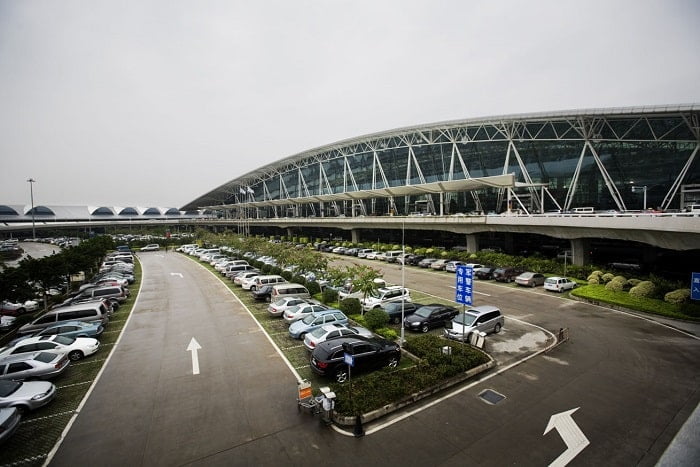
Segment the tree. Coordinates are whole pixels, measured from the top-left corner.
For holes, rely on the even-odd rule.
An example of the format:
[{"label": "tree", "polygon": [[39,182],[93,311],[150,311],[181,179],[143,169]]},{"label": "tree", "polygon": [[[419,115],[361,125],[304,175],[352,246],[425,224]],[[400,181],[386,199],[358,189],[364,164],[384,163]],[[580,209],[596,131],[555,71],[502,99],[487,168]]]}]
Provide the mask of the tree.
[{"label": "tree", "polygon": [[375,293],[379,285],[374,280],[382,277],[379,270],[366,265],[356,264],[347,268],[348,272],[348,276],[352,278],[352,285],[354,290],[362,292],[364,300],[369,295]]}]

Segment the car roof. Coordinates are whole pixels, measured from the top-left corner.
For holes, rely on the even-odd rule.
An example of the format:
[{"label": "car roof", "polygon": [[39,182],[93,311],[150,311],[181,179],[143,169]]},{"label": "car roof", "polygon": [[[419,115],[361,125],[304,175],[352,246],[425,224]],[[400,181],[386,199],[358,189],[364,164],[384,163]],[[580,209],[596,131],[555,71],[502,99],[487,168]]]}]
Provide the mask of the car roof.
[{"label": "car roof", "polygon": [[489,312],[495,311],[499,311],[500,313],[500,308],[490,305],[483,305],[479,306],[467,309],[465,312],[470,314],[479,315]]},{"label": "car roof", "polygon": [[16,354],[9,355],[0,357],[1,363],[13,363],[18,361],[29,360],[35,360],[37,356],[43,353],[49,353],[58,356],[59,354],[55,352],[43,351],[36,351],[36,352]]}]

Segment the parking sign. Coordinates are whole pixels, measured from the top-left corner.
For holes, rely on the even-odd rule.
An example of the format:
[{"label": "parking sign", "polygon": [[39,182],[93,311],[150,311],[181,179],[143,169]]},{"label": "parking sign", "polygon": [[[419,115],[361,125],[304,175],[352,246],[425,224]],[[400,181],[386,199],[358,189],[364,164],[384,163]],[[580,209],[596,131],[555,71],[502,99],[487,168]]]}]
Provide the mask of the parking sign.
[{"label": "parking sign", "polygon": [[700,272],[693,272],[691,282],[691,300],[700,300]]},{"label": "parking sign", "polygon": [[456,268],[456,282],[455,286],[456,290],[456,295],[455,302],[471,306],[473,303],[473,268],[461,265]]}]

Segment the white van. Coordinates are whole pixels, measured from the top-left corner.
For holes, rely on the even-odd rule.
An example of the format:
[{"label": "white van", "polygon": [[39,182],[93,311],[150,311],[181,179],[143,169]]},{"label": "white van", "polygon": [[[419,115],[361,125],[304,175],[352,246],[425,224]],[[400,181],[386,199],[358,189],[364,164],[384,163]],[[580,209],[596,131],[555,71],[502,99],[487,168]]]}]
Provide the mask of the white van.
[{"label": "white van", "polygon": [[385,258],[387,263],[393,263],[397,262],[397,260],[401,255],[404,252],[401,250],[393,250],[384,253]]},{"label": "white van", "polygon": [[255,276],[249,287],[246,287],[247,283],[242,283],[242,288],[247,289],[254,291],[265,285],[274,285],[283,283],[288,282],[282,276],[276,275],[261,275],[259,276]]},{"label": "white van", "polygon": [[282,284],[273,285],[271,295],[271,302],[274,302],[282,298],[291,296],[305,299],[312,298],[307,288],[301,284],[295,283],[282,283]]}]

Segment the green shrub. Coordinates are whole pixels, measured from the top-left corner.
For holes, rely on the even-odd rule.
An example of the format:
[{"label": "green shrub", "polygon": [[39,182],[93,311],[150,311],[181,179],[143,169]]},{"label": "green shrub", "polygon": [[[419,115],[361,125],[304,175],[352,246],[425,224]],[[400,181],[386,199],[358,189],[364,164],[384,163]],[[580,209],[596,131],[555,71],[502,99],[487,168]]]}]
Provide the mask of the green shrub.
[{"label": "green shrub", "polygon": [[378,329],[374,330],[375,333],[389,340],[394,341],[398,339],[398,335],[397,331],[391,328],[383,327]]},{"label": "green shrub", "polygon": [[309,291],[310,295],[314,296],[315,295],[321,292],[321,288],[319,283],[316,281],[307,281],[306,286]]},{"label": "green shrub", "polygon": [[605,289],[611,291],[618,292],[622,292],[624,288],[624,284],[618,281],[610,281],[605,285]]},{"label": "green shrub", "polygon": [[637,285],[642,282],[640,279],[632,278],[627,281],[627,287],[630,288],[631,288]]},{"label": "green shrub", "polygon": [[655,288],[654,284],[650,281],[643,281],[634,287],[629,291],[630,295],[637,297],[642,297],[651,298],[655,292]]},{"label": "green shrub", "polygon": [[664,295],[664,301],[668,303],[680,305],[688,302],[691,295],[690,289],[678,289],[673,291],[669,292]]},{"label": "green shrub", "polygon": [[376,308],[369,311],[364,314],[364,319],[367,326],[370,330],[374,331],[387,325],[389,321],[389,317],[387,313],[383,310],[379,308]]},{"label": "green shrub", "polygon": [[327,287],[323,290],[322,297],[322,299],[323,303],[327,304],[334,303],[338,301],[338,291],[334,289]]},{"label": "green shrub", "polygon": [[305,277],[297,274],[296,274],[292,276],[291,282],[296,283],[303,285],[306,285],[306,281],[307,282]]},{"label": "green shrub", "polygon": [[361,314],[362,308],[359,299],[355,298],[346,298],[339,302],[339,309],[348,316],[355,314]]},{"label": "green shrub", "polygon": [[627,283],[627,279],[623,276],[618,275],[618,276],[613,277],[612,281],[614,281],[619,282],[623,284]]},{"label": "green shrub", "polygon": [[601,276],[601,283],[609,283],[615,276],[611,273],[606,273]]},{"label": "green shrub", "polygon": [[293,272],[291,271],[282,271],[282,272],[280,275],[286,280],[290,282],[292,282]]},{"label": "green shrub", "polygon": [[271,265],[262,263],[262,266],[260,266],[261,273],[266,275],[270,274],[270,271],[272,267]]},{"label": "green shrub", "polygon": [[591,285],[596,285],[600,284],[601,278],[600,276],[595,276],[591,275],[588,279],[588,284]]}]

